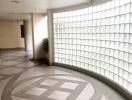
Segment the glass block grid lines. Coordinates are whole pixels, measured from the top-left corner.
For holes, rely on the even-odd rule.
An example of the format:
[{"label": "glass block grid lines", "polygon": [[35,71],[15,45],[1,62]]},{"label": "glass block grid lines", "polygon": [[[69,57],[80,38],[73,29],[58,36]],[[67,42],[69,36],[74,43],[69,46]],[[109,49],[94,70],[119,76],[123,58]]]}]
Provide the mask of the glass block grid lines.
[{"label": "glass block grid lines", "polygon": [[59,63],[71,65],[83,68],[87,70],[89,70],[93,71],[110,79],[122,86],[126,89],[131,93],[132,93],[132,0],[113,0],[102,4],[82,9],[65,12],[54,13],[53,15],[54,47],[54,61]]}]

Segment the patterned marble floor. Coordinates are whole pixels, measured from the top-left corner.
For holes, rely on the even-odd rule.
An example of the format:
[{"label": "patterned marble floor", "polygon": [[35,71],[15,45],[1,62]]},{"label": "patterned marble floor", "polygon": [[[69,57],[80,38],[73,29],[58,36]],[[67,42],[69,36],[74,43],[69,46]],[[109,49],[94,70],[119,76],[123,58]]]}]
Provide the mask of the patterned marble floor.
[{"label": "patterned marble floor", "polygon": [[30,61],[24,51],[7,51],[5,52],[0,52],[0,96],[1,96],[0,100],[126,100],[125,98],[109,87],[103,83],[93,78],[77,72],[63,68],[58,67],[54,66],[49,66],[42,64],[40,64]]}]

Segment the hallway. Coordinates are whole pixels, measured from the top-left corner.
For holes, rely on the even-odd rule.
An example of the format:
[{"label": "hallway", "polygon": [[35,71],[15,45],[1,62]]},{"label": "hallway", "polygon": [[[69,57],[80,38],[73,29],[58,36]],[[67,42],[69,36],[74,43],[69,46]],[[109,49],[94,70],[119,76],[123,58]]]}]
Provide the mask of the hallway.
[{"label": "hallway", "polygon": [[1,98],[0,100],[127,100],[115,91],[103,83],[93,78],[83,74],[67,69],[59,67],[52,66],[48,66],[44,64],[40,64],[30,61],[24,51],[18,51],[20,50],[15,51],[5,51],[0,53],[0,94]]}]

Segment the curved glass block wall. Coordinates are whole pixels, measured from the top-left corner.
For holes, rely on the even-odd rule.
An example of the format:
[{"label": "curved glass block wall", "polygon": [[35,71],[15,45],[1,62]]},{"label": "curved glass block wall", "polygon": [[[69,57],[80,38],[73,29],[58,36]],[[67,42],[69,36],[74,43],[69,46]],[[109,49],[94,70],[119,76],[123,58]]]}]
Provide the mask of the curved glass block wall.
[{"label": "curved glass block wall", "polygon": [[110,79],[117,83],[121,86],[128,90],[131,94],[132,92],[132,0],[114,0],[98,5],[89,7],[82,9],[70,11],[65,12],[53,13],[53,20],[54,42],[54,62],[59,63],[71,65],[93,71]]}]

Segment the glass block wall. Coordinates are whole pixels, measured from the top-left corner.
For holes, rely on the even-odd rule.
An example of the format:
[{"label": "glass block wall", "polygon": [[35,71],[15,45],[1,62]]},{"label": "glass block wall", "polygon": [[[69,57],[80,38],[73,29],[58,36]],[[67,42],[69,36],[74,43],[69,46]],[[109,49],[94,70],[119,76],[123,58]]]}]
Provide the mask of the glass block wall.
[{"label": "glass block wall", "polygon": [[54,62],[59,63],[71,65],[95,72],[108,78],[119,84],[121,86],[128,90],[131,94],[132,92],[132,0],[114,0],[98,5],[89,7],[82,9],[70,11],[61,12],[57,13],[53,13],[53,21],[54,41]]}]

